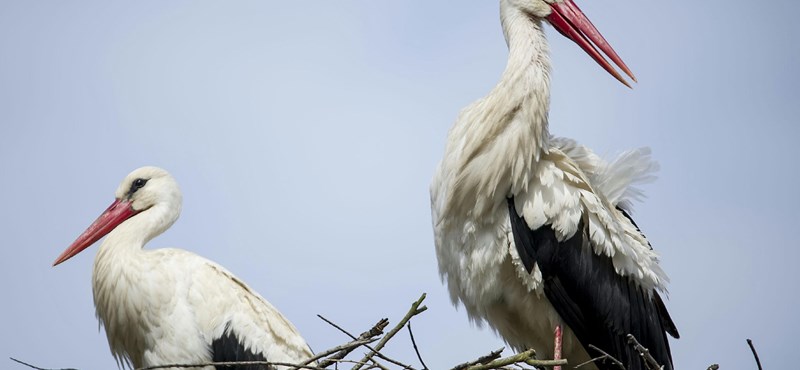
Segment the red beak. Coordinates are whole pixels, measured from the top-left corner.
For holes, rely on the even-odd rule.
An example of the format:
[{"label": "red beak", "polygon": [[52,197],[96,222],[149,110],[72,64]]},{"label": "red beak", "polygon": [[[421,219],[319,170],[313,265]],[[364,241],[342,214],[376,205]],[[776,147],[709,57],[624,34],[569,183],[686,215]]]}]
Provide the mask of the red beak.
[{"label": "red beak", "polygon": [[53,265],[53,267],[65,261],[84,250],[114,229],[118,225],[139,212],[133,209],[130,201],[126,201],[117,199],[73,242],[71,246],[64,251],[56,260]]},{"label": "red beak", "polygon": [[549,22],[563,35],[575,42],[597,62],[602,67],[619,81],[630,88],[631,86],[605,58],[599,53],[598,48],[606,55],[627,75],[636,83],[636,79],[633,74],[609,44],[591,22],[572,0],[563,0],[562,2],[550,4],[553,11],[548,17]]}]

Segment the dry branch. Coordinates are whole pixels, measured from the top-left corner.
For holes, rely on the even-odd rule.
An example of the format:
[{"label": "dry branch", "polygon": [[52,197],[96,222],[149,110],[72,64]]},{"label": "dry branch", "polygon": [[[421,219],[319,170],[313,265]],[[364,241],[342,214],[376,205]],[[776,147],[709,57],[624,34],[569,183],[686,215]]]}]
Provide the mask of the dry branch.
[{"label": "dry branch", "polygon": [[[362,360],[363,363],[370,359],[385,346],[385,345],[412,317],[421,313],[428,309],[426,306],[419,307],[426,297],[426,293],[423,293],[418,300],[412,303],[411,307],[402,320],[394,327],[379,341],[374,350],[366,355]],[[351,370],[359,370],[362,366],[357,365]],[[406,369],[412,369],[409,365]]]},{"label": "dry branch", "polygon": [[753,344],[752,340],[748,338],[746,341],[747,341],[748,345],[749,346],[757,364],[758,370],[763,370],[762,367],[758,354]]},{"label": "dry branch", "polygon": [[376,338],[366,338],[355,340],[320,353],[295,367],[295,369],[311,364],[323,358],[332,355],[336,355],[325,359],[327,364],[320,363],[318,366],[324,368],[331,365],[337,360],[342,359],[356,348],[373,342],[377,340]]},{"label": "dry branch", "polygon": [[51,369],[41,368],[27,363],[14,358],[13,357],[9,357],[9,359],[13,361],[33,369],[38,370],[79,370],[77,369],[71,368]]},{"label": "dry branch", "polygon": [[475,360],[463,363],[455,366],[450,370],[463,370],[475,365],[484,364],[488,363],[494,360],[501,358],[501,354],[504,350],[504,347],[494,351],[490,353]]},{"label": "dry branch", "polygon": [[[377,355],[376,356],[403,368],[411,368],[410,366],[388,357],[377,351],[372,347],[368,345],[364,346]],[[334,327],[348,336],[355,339],[355,337],[347,331],[329,320],[320,315],[316,315],[327,323]],[[389,323],[388,319],[384,318],[372,329],[378,328],[380,324],[380,334],[384,333],[382,331]],[[369,331],[361,334],[364,335],[371,331]],[[361,364],[366,364],[365,362],[361,362]]]},{"label": "dry branch", "polygon": [[[317,316],[342,331],[353,339],[352,343],[369,340],[361,345],[369,346],[367,345],[376,340],[374,337],[381,335],[389,322],[386,318],[382,319],[375,324],[371,329],[360,334],[357,339],[336,325],[320,315]],[[334,364],[338,360],[344,359],[347,355],[358,347],[357,346],[343,348],[330,352],[335,354],[319,362],[319,366],[324,368]],[[303,363],[303,365],[311,363],[327,356],[328,355],[318,355],[314,358],[310,359]]]},{"label": "dry branch", "polygon": [[589,343],[589,348],[601,354],[601,356],[592,359],[576,366],[576,369],[584,366],[590,363],[601,361],[609,360],[621,370],[626,370],[626,369],[623,363],[614,357],[603,350]]},{"label": "dry branch", "polygon": [[407,325],[407,327],[412,345],[415,352],[419,360],[421,365],[423,366],[423,370],[428,370],[427,366],[422,358],[415,340],[411,326],[411,321],[409,321]]},{"label": "dry branch", "polygon": [[664,368],[654,359],[650,353],[649,349],[640,344],[637,340],[631,333],[627,335],[628,344],[630,345],[637,351],[644,361],[645,365],[648,370],[660,370]]},{"label": "dry branch", "polygon": [[476,365],[471,366],[465,369],[468,370],[485,370],[498,369],[510,365],[523,363],[532,366],[540,366],[549,367],[568,364],[566,359],[554,360],[537,360],[535,357],[535,350],[529,350],[518,354],[494,360],[486,364]]}]

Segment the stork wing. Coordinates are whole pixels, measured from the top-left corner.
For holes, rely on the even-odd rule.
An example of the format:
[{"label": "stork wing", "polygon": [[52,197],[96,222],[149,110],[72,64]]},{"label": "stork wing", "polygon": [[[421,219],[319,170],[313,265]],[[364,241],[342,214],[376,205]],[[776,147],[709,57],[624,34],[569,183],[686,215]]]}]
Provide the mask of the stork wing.
[{"label": "stork wing", "polygon": [[656,178],[655,172],[659,170],[659,165],[651,156],[651,150],[646,147],[639,148],[627,151],[621,154],[611,162],[606,161],[595,153],[589,148],[578,143],[573,139],[558,137],[551,137],[550,144],[562,152],[571,159],[588,178],[596,192],[603,195],[609,203],[626,212],[631,212],[633,201],[639,201],[645,196],[638,185],[651,182]]},{"label": "stork wing", "polygon": [[[529,275],[539,269],[545,295],[564,321],[572,330],[591,355],[589,344],[597,346],[623,362],[630,370],[641,369],[643,365],[638,354],[626,341],[626,334],[633,334],[666,369],[672,369],[671,354],[666,334],[678,335],[657,291],[666,278],[658,266],[656,256],[631,220],[609,203],[602,194],[596,194],[588,177],[577,162],[558,149],[553,149],[540,163],[528,187],[508,199],[509,218],[519,262]],[[608,365],[597,364],[602,370]]]},{"label": "stork wing", "polygon": [[262,361],[300,363],[314,355],[295,327],[271,304],[242,281],[218,264],[186,251],[170,249],[159,249],[168,253],[180,253],[191,269],[183,276],[191,276],[186,298],[194,308],[198,323],[207,323],[207,327],[200,328],[209,342],[211,355],[214,361]]}]

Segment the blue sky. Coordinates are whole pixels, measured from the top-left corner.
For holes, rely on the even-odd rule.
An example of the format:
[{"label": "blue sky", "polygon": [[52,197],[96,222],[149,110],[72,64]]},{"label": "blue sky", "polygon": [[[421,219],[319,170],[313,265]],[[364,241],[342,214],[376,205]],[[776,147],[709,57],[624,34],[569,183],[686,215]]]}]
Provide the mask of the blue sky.
[{"label": "blue sky", "polygon": [[[428,365],[439,369],[480,355],[503,345],[489,330],[471,327],[464,312],[453,309],[437,273],[430,220],[427,186],[443,150],[446,133],[460,108],[488,92],[504,68],[506,54],[495,1],[237,1],[41,2],[0,0],[0,223],[3,233],[0,263],[5,321],[0,353],[52,368],[110,369],[116,367],[94,317],[90,283],[94,247],[55,269],[49,265],[112,200],[117,183],[134,168],[152,164],[168,169],[183,187],[184,211],[176,225],[148,247],[182,247],[221,263],[258,290],[289,317],[315,349],[321,350],[346,340],[314,315],[321,314],[358,333],[382,317],[399,318],[422,291],[428,293],[428,312],[414,321],[415,335]],[[727,369],[755,368],[744,339],[753,338],[767,368],[788,368],[794,364],[800,284],[798,241],[794,234],[800,222],[800,179],[798,175],[800,31],[794,19],[800,6],[789,0],[776,0],[763,7],[749,1],[658,1],[605,0],[577,2],[635,72],[640,82],[630,91],[608,76],[571,42],[550,31],[554,66],[551,129],[556,135],[572,137],[609,157],[628,148],[650,146],[662,166],[657,183],[646,186],[648,200],[636,206],[635,218],[658,251],[672,280],[668,305],[683,337],[672,344],[677,367],[700,370],[715,362]],[[414,361],[408,339],[399,337],[388,352]]]}]

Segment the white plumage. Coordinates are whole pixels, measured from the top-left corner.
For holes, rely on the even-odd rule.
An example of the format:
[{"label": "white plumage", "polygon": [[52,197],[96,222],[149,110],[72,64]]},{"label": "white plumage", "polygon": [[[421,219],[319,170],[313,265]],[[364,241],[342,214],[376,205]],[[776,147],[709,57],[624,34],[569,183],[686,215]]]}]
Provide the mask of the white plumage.
[{"label": "white plumage", "polygon": [[[609,164],[573,140],[551,137],[548,130],[550,60],[541,22],[546,19],[579,44],[587,42],[586,36],[570,36],[569,29],[589,28],[570,18],[566,26],[556,19],[578,8],[569,0],[500,0],[501,18],[509,50],[508,64],[499,83],[489,94],[463,110],[449,133],[445,153],[431,184],[431,197],[436,249],[441,277],[447,285],[454,304],[462,303],[473,323],[487,323],[518,351],[534,347],[541,358],[554,351],[553,329],[564,324],[563,352],[573,366],[589,359],[585,346],[593,344],[621,357],[630,355],[616,339],[616,331],[642,332],[655,352],[666,353],[661,359],[671,368],[669,349],[664,332],[678,336],[656,292],[664,292],[667,278],[658,263],[658,257],[628,215],[632,201],[641,198],[642,192],[633,185],[651,180],[657,167],[647,149],[631,150]],[[516,244],[518,240],[546,240],[547,235],[554,236],[546,258],[537,243]],[[529,266],[519,251],[548,261],[533,259]],[[620,358],[632,369],[640,368],[630,358]],[[604,289],[616,295],[609,297],[595,296]],[[607,332],[594,321],[609,321]],[[585,343],[601,339],[615,343]],[[608,54],[611,47],[597,46]],[[632,319],[617,318],[632,315]]]},{"label": "white plumage", "polygon": [[272,305],[225,269],[214,262],[180,249],[143,250],[143,245],[170,227],[177,219],[181,210],[182,196],[175,180],[164,170],[153,167],[144,167],[131,172],[117,189],[115,203],[61,255],[55,264],[62,262],[78,253],[108,233],[96,256],[93,275],[93,290],[97,316],[106,332],[110,348],[118,363],[135,368],[178,363],[189,364],[222,361],[264,360],[274,362],[299,363],[313,356],[311,350],[294,326]]}]

